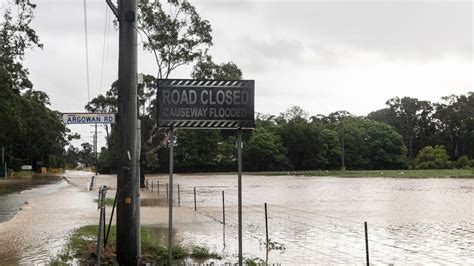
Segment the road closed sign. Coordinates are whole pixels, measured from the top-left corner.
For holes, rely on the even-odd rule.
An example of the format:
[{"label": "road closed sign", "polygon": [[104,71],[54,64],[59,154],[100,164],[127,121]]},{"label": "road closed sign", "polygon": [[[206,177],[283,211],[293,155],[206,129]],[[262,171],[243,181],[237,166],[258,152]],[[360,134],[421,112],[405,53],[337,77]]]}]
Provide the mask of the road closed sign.
[{"label": "road closed sign", "polygon": [[111,124],[116,123],[116,114],[114,113],[63,113],[63,122],[66,124]]},{"label": "road closed sign", "polygon": [[157,94],[158,106],[158,127],[199,128],[254,128],[254,80],[198,80],[176,79],[167,79],[165,80],[158,80],[158,90]]}]

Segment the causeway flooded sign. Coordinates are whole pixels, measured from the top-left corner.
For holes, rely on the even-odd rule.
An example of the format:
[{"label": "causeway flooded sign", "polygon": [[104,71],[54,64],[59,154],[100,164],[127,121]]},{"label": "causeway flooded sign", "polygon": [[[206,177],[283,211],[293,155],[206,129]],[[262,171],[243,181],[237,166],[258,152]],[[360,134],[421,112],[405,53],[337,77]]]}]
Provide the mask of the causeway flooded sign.
[{"label": "causeway flooded sign", "polygon": [[114,113],[63,113],[63,122],[66,124],[111,124],[116,123],[116,114]]},{"label": "causeway flooded sign", "polygon": [[177,79],[167,79],[165,80],[158,80],[158,90],[157,94],[158,106],[158,127],[205,128],[254,128],[254,80],[199,80]]}]

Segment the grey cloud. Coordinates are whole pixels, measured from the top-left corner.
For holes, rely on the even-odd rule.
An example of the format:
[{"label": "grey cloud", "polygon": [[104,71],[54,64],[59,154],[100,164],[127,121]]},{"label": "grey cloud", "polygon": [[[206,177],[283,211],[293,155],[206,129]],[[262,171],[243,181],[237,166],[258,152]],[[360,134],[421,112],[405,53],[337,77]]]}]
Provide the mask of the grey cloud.
[{"label": "grey cloud", "polygon": [[336,53],[320,45],[303,43],[303,41],[287,39],[289,40],[274,38],[276,39],[262,40],[257,39],[248,36],[243,38],[239,45],[234,45],[232,49],[232,53],[242,60],[247,70],[254,72],[260,72],[265,70],[268,66],[284,68],[291,67],[301,67],[310,65],[314,66],[335,67],[338,63],[338,57]]},{"label": "grey cloud", "polygon": [[[38,29],[39,29],[47,34],[54,34],[58,36],[73,34],[84,33],[84,18],[83,1],[71,0],[64,0],[60,1],[38,1],[35,11],[35,16],[44,18],[42,19],[33,19],[33,26]],[[103,35],[107,4],[104,1],[92,1],[86,1],[87,11],[87,16],[88,34],[93,35]],[[110,15],[110,22],[111,24],[113,19]],[[42,35],[40,31],[40,37]]]},{"label": "grey cloud", "polygon": [[268,19],[268,23],[277,25],[280,29],[288,32],[297,31],[303,34],[312,35],[316,38],[329,44],[334,43],[348,45],[358,49],[381,52],[391,56],[417,58],[442,56],[448,54],[454,54],[466,56],[472,56],[473,35],[472,28],[472,2],[408,2],[353,2],[347,3],[335,2],[331,3],[323,2],[274,2],[267,4],[263,11]]},{"label": "grey cloud", "polygon": [[200,9],[206,9],[215,11],[220,12],[218,11],[227,12],[231,11],[234,12],[247,12],[255,8],[256,6],[256,2],[237,0],[230,1],[228,0],[219,0],[221,1],[213,0],[214,1],[208,0],[202,0],[198,1],[193,1],[193,4],[200,7]]}]

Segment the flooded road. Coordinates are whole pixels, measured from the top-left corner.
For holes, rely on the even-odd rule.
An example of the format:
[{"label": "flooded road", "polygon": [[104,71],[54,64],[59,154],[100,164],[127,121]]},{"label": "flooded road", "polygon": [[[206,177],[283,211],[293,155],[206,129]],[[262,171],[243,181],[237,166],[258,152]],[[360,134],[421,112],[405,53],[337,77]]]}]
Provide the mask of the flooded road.
[{"label": "flooded road", "polygon": [[13,217],[18,212],[22,206],[32,198],[44,194],[49,193],[63,187],[67,183],[61,182],[60,177],[37,177],[33,178],[29,177],[30,178],[20,178],[0,180],[0,223],[7,221]]},{"label": "flooded road", "polygon": [[[391,264],[437,263],[442,264],[474,264],[474,179],[438,179],[356,178],[275,176],[243,176],[243,206],[244,257],[267,259],[265,248],[265,224],[264,203],[268,203],[268,226],[271,249],[267,260],[272,263],[295,264],[363,264],[365,260],[364,222],[368,221],[368,234],[370,261],[374,263]],[[197,197],[197,212],[214,220],[199,227],[180,228],[177,235],[183,242],[206,244],[229,258],[235,258],[237,253],[237,181],[235,176],[177,176],[174,184],[180,184],[181,208],[189,208],[190,213],[194,213],[194,199],[193,190],[196,185]],[[222,191],[225,191],[226,227],[223,226]],[[167,183],[166,178],[160,178],[160,184]]]},{"label": "flooded road", "polygon": [[[1,208],[4,219],[8,220],[0,224],[0,265],[21,265],[44,264],[56,254],[63,246],[68,235],[71,230],[80,226],[97,222],[96,205],[93,201],[97,194],[84,192],[62,180],[56,182],[45,184],[31,184],[24,186],[25,190],[1,195]],[[18,212],[17,207],[19,203],[22,210]],[[12,216],[12,212],[16,213],[13,218],[7,219]],[[24,205],[25,200],[29,203]]]}]

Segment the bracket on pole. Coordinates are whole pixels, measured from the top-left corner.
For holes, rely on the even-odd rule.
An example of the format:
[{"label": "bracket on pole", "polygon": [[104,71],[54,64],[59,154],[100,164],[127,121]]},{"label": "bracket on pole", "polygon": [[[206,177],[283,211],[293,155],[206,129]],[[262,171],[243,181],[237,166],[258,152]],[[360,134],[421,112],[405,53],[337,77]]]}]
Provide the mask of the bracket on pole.
[{"label": "bracket on pole", "polygon": [[118,8],[113,4],[111,0],[106,0],[106,2],[112,11],[115,15],[117,19],[119,19],[119,15]]}]

